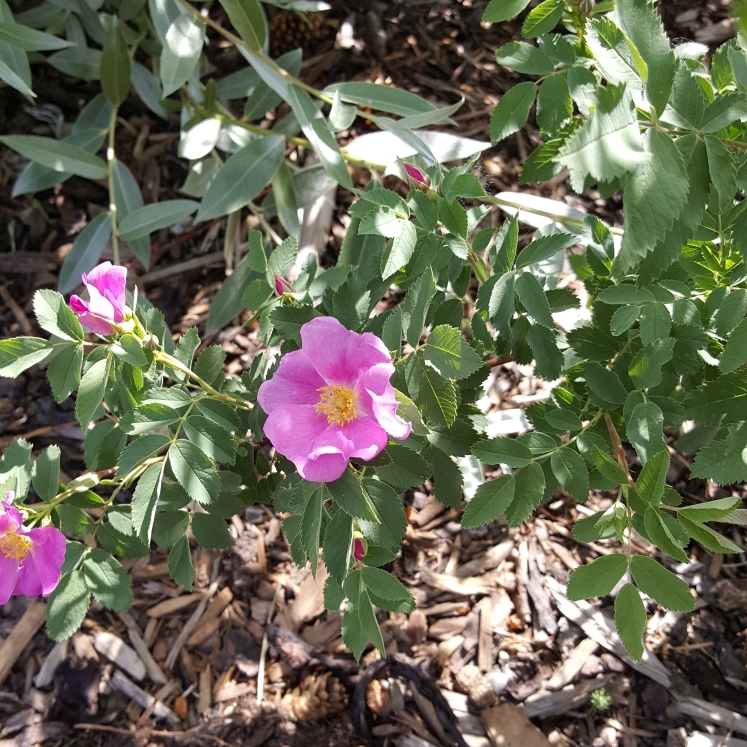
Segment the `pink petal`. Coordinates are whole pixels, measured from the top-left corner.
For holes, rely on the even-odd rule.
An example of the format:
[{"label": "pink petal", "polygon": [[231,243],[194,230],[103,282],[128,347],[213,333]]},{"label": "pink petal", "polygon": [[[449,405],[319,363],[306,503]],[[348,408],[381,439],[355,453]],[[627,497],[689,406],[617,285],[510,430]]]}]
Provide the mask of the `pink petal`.
[{"label": "pink petal", "polygon": [[94,286],[87,285],[90,299],[89,304],[89,309],[90,313],[107,321],[118,323],[122,321],[124,317],[122,312],[113,304],[109,298],[104,295]]},{"label": "pink petal", "polygon": [[[33,544],[31,550],[24,560],[21,569],[21,578],[28,565],[30,574],[32,569],[38,583],[39,592],[36,596],[48,597],[58,585],[66,552],[66,541],[64,535],[54,527],[48,527],[31,529],[28,535]],[[31,596],[23,590],[21,593],[27,596]],[[21,584],[20,577],[17,589]]]},{"label": "pink petal", "polygon": [[2,502],[4,513],[0,515],[0,537],[9,532],[15,532],[22,526],[23,520],[23,516],[20,511],[10,504],[6,502]]},{"label": "pink petal", "polygon": [[103,336],[111,335],[114,331],[113,327],[105,321],[104,321],[93,315],[87,313],[78,315],[78,319],[81,324],[92,333]]},{"label": "pink petal", "polygon": [[301,329],[302,348],[317,371],[328,384],[336,384],[354,387],[360,374],[370,366],[380,362],[392,361],[382,342],[369,333],[361,335],[346,329],[339,321],[332,317],[318,317],[303,325]]},{"label": "pink petal", "polygon": [[390,364],[380,364],[372,367],[361,376],[360,383],[361,392],[360,396],[361,402],[365,402],[366,408],[375,419],[392,437],[402,440],[409,436],[411,429],[411,424],[401,420],[397,414],[398,404],[394,389],[389,382],[395,368]]},{"label": "pink petal", "polygon": [[265,433],[276,450],[294,463],[297,468],[306,461],[313,450],[315,442],[328,427],[326,418],[317,416],[314,406],[309,404],[298,405],[292,404],[277,406],[269,415],[264,427]]},{"label": "pink petal", "polygon": [[122,316],[126,305],[126,279],[127,271],[125,267],[114,266],[109,262],[104,262],[82,277],[83,282],[88,286],[94,286],[102,296],[106,297]]},{"label": "pink petal", "polygon": [[271,379],[265,382],[260,386],[258,394],[258,401],[263,410],[269,414],[279,407],[286,405],[315,405],[319,402],[320,396],[318,389],[325,386],[325,382],[319,375],[303,350],[289,353],[282,357],[278,369]]},{"label": "pink petal", "polygon": [[341,454],[337,453],[318,454],[308,459],[299,467],[299,474],[306,480],[312,482],[333,482],[341,477],[347,466],[347,459]]},{"label": "pink petal", "polygon": [[72,295],[70,298],[69,304],[74,313],[79,315],[88,312],[89,306],[87,302],[76,295]]},{"label": "pink petal", "polygon": [[403,165],[406,172],[409,177],[415,181],[423,184],[427,184],[426,179],[422,173],[415,167],[409,164],[405,163]]},{"label": "pink petal", "polygon": [[19,562],[0,553],[0,606],[7,603],[15,590],[19,574]]},{"label": "pink petal", "polygon": [[355,560],[359,561],[363,560],[365,553],[364,547],[362,541],[358,538],[354,538],[354,550],[353,552]]},{"label": "pink petal", "polygon": [[363,416],[348,423],[341,429],[342,435],[347,439],[348,443],[347,447],[343,452],[347,458],[354,457],[365,461],[369,461],[379,454],[387,445],[387,435],[383,428],[372,418]]}]

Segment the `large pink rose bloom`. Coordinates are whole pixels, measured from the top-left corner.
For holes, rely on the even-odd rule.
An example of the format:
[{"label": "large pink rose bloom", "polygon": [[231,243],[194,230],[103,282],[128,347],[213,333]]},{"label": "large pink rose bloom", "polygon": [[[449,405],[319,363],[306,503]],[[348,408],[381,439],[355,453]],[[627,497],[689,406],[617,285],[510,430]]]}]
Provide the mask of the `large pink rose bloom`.
[{"label": "large pink rose bloom", "polygon": [[285,355],[272,379],[262,384],[258,393],[259,404],[268,415],[264,430],[276,450],[293,462],[302,478],[315,482],[330,482],[339,478],[345,470],[349,459],[371,460],[386,446],[389,436],[399,439],[406,439],[412,427],[396,415],[398,405],[390,379],[395,370],[389,354],[382,341],[371,333],[359,334],[348,330],[333,317],[318,317],[301,326],[302,349]]},{"label": "large pink rose bloom", "polygon": [[126,268],[113,265],[109,262],[104,262],[93,269],[90,273],[82,275],[82,281],[85,285],[89,295],[88,302],[75,295],[70,297],[70,306],[82,324],[93,333],[106,336],[114,332],[111,323],[120,324],[124,319],[126,304]]},{"label": "large pink rose bloom", "polygon": [[[22,526],[23,516],[11,503],[3,501],[2,506],[4,513],[0,513],[0,605],[7,603],[11,596],[21,595],[32,598],[49,596],[58,585],[66,551],[66,543],[64,535],[54,527],[35,528],[28,530]],[[12,493],[8,493],[7,499],[12,500]]]}]

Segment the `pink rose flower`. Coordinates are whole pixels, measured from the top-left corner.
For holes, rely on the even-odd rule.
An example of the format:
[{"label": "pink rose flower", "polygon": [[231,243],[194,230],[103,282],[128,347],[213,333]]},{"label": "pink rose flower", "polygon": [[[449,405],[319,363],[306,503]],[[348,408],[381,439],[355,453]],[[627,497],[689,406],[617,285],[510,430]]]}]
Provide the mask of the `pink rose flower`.
[{"label": "pink rose flower", "polygon": [[89,295],[89,302],[85,301],[76,295],[70,297],[70,306],[82,324],[93,333],[105,336],[112,334],[114,330],[112,324],[119,324],[124,321],[126,305],[126,268],[113,265],[108,261],[99,265],[90,272],[82,275],[82,281],[85,285]]},{"label": "pink rose flower", "polygon": [[32,598],[41,596],[48,597],[58,585],[66,552],[66,543],[64,535],[52,526],[27,530],[22,525],[23,515],[9,502],[13,500],[13,493],[9,492],[2,504],[5,513],[0,513],[0,605],[7,603],[11,596],[21,595]]},{"label": "pink rose flower", "polygon": [[362,561],[364,557],[365,553],[365,549],[362,540],[359,538],[355,538],[354,541],[353,551],[354,559],[357,561]]},{"label": "pink rose flower", "polygon": [[406,439],[412,427],[396,415],[398,405],[390,379],[395,370],[389,353],[381,340],[370,333],[359,334],[348,330],[333,317],[318,317],[301,326],[302,349],[284,355],[275,376],[261,385],[258,394],[259,404],[268,415],[264,430],[276,450],[293,462],[302,478],[314,482],[330,482],[339,478],[345,470],[349,458],[371,461],[387,445],[388,435],[398,439]]}]

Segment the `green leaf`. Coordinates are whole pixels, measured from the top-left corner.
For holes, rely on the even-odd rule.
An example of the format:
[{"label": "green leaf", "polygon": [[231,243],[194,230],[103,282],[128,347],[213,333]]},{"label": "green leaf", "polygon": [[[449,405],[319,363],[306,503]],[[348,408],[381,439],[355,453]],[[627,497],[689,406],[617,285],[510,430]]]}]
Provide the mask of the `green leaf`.
[{"label": "green leaf", "polygon": [[560,251],[564,250],[576,244],[578,240],[576,236],[566,233],[556,233],[536,238],[525,247],[521,252],[516,263],[516,269],[520,270],[531,265],[544,261],[553,257]]},{"label": "green leaf", "polygon": [[33,52],[57,50],[73,46],[70,42],[53,35],[36,30],[20,23],[2,21],[0,25],[0,41],[17,49],[29,52]]},{"label": "green leaf", "polygon": [[747,425],[729,426],[727,438],[709,443],[698,452],[692,465],[691,476],[696,477],[711,479],[721,485],[747,481]]},{"label": "green leaf", "polygon": [[664,515],[654,506],[649,506],[646,510],[644,516],[645,528],[649,538],[660,550],[683,563],[688,563],[688,558],[683,550],[684,542],[675,532],[677,525],[675,521],[671,526],[666,520],[672,518]]},{"label": "green leaf", "polygon": [[631,573],[639,589],[667,610],[682,612],[690,612],[694,607],[695,601],[689,590],[687,584],[660,564],[654,559],[642,556],[634,556],[631,561]]},{"label": "green leaf", "polygon": [[211,399],[203,398],[196,402],[196,408],[199,412],[225,430],[229,432],[236,432],[240,430],[241,424],[236,412],[228,405],[222,402]]},{"label": "green leaf", "polygon": [[720,499],[682,508],[678,512],[678,516],[685,516],[688,520],[700,523],[708,521],[722,521],[735,509],[740,505],[741,501],[738,497],[727,497]]},{"label": "green leaf", "polygon": [[591,453],[592,462],[596,469],[607,479],[619,485],[628,483],[628,477],[625,471],[619,463],[611,458],[608,454],[601,450],[597,444],[593,442]]},{"label": "green leaf", "polygon": [[206,418],[201,416],[191,415],[184,423],[184,431],[189,440],[202,450],[209,458],[221,463],[234,464],[236,457],[235,445],[231,435]]},{"label": "green leaf", "polygon": [[657,386],[662,380],[662,366],[673,358],[674,338],[669,338],[664,340],[658,340],[642,348],[633,358],[628,369],[628,373],[636,389],[642,390]]},{"label": "green leaf", "polygon": [[572,116],[573,106],[566,78],[562,75],[556,74],[545,79],[540,85],[537,103],[537,121],[543,131],[552,135],[557,134],[564,123]]},{"label": "green leaf", "polygon": [[697,541],[707,549],[714,553],[736,554],[742,552],[742,548],[703,524],[691,520],[686,516],[678,514],[678,519],[683,530],[691,537]]},{"label": "green leaf", "polygon": [[689,189],[689,178],[683,159],[672,138],[654,129],[650,129],[644,134],[643,143],[649,159],[625,180],[624,195],[626,207],[624,217],[624,234],[620,252],[614,263],[622,273],[633,267],[651,251],[657,243],[665,237],[681,214],[686,203]]},{"label": "green leaf", "polygon": [[81,343],[84,337],[84,332],[74,313],[59,293],[46,289],[35,292],[33,303],[34,313],[40,326],[49,333],[63,339]]},{"label": "green leaf", "polygon": [[567,595],[570,600],[576,601],[609,595],[629,568],[626,555],[615,554],[601,556],[589,564],[577,568],[571,575],[567,589]]},{"label": "green leaf", "polygon": [[402,583],[391,574],[379,568],[364,566],[361,570],[362,580],[369,592],[374,595],[379,599],[402,604],[409,608],[407,611],[412,611],[415,607],[415,601],[412,595]]},{"label": "green leaf", "polygon": [[[160,463],[150,465],[140,478],[133,494],[132,503],[132,517],[133,529],[137,537],[146,544],[150,544],[155,516],[156,507],[160,496],[164,465]],[[157,436],[146,437],[144,438],[161,438]]]},{"label": "green leaf", "polygon": [[365,82],[346,82],[332,84],[325,89],[326,93],[333,94],[338,91],[343,101],[398,115],[402,117],[407,117],[421,113],[435,112],[436,107],[432,104],[419,96],[404,90],[385,85]]},{"label": "green leaf", "polygon": [[629,91],[640,91],[644,89],[638,62],[639,57],[635,56],[633,50],[624,34],[609,17],[601,16],[587,21],[585,40],[593,54],[595,67],[600,71],[606,80],[614,85],[626,85]]},{"label": "green leaf", "polygon": [[[251,267],[251,254],[247,254],[242,260],[231,275],[224,280],[218,292],[211,303],[205,332],[209,334],[222,328],[243,311],[243,295],[248,287],[257,279],[256,271]],[[257,232],[252,229],[249,233],[249,240],[250,246],[258,240],[261,252],[261,239],[256,238]],[[265,283],[264,279],[260,282]]]},{"label": "green leaf", "polygon": [[522,36],[528,38],[541,36],[552,31],[560,20],[563,13],[564,8],[562,0],[544,0],[529,13],[522,26]]},{"label": "green leaf", "polygon": [[717,334],[722,337],[727,337],[738,325],[745,317],[747,313],[747,289],[738,288],[732,290],[724,299],[716,312],[714,321]]},{"label": "green leaf", "polygon": [[507,523],[514,528],[524,522],[541,503],[544,495],[545,487],[545,477],[541,467],[538,463],[534,462],[516,472],[515,497],[506,514]]},{"label": "green leaf", "polygon": [[233,546],[234,540],[229,532],[228,527],[224,519],[216,515],[205,513],[195,513],[192,518],[192,529],[195,539],[200,547],[204,549],[226,549]]},{"label": "green leaf", "polygon": [[47,630],[54,641],[63,641],[72,636],[80,627],[88,611],[90,600],[90,592],[83,575],[83,570],[76,570],[61,578],[60,583],[50,596],[47,605]]},{"label": "green leaf", "polygon": [[406,529],[407,523],[403,506],[394,490],[383,482],[365,477],[362,486],[367,498],[380,520],[379,522],[358,518],[359,527],[366,539],[377,545],[388,548],[399,548]]},{"label": "green leaf", "polygon": [[503,66],[520,73],[539,76],[551,74],[554,69],[554,63],[542,50],[527,43],[514,41],[506,44],[499,48],[495,53],[496,61]]},{"label": "green leaf", "polygon": [[616,627],[626,650],[631,657],[637,661],[642,659],[644,651],[643,640],[647,619],[645,607],[638,591],[631,583],[626,583],[616,597],[614,607],[615,611],[614,616]]},{"label": "green leaf", "polygon": [[499,23],[513,19],[525,8],[529,5],[530,0],[490,0],[484,12],[482,20],[487,23]]},{"label": "green leaf", "polygon": [[56,507],[55,511],[59,516],[61,529],[67,533],[82,537],[91,533],[94,527],[94,522],[84,511],[79,508],[75,507],[69,503],[65,503]]},{"label": "green leaf", "polygon": [[588,174],[598,181],[608,182],[621,177],[646,163],[649,157],[643,146],[630,94],[623,88],[610,87],[598,91],[599,102],[593,113],[559,150],[558,162],[567,167],[581,183]]},{"label": "green leaf", "polygon": [[422,227],[431,231],[435,230],[437,223],[437,211],[432,201],[423,193],[419,191],[413,190],[407,195],[407,202],[413,213],[417,222]]},{"label": "green leaf", "polygon": [[405,377],[408,390],[418,405],[424,409],[426,418],[435,424],[449,428],[454,421],[456,416],[456,394],[453,384],[444,378],[433,368],[427,365],[422,351],[417,351],[408,358],[405,367]]},{"label": "green leaf", "polygon": [[98,215],[85,227],[75,241],[72,248],[66,257],[60,270],[58,286],[59,292],[63,294],[69,293],[81,283],[81,275],[90,271],[97,265],[111,236],[112,225],[110,213],[106,212]]},{"label": "green leaf", "polygon": [[345,511],[337,511],[326,528],[323,544],[323,559],[326,567],[331,576],[342,586],[347,576],[352,558],[354,521]]},{"label": "green leaf", "polygon": [[268,285],[274,287],[276,274],[284,278],[288,273],[296,262],[298,253],[298,239],[293,236],[287,238],[278,246],[271,253],[267,263],[266,278]]},{"label": "green leaf", "polygon": [[60,481],[60,461],[61,453],[58,445],[51,445],[41,452],[34,464],[32,482],[34,488],[37,494],[42,501],[49,501],[57,495]]},{"label": "green leaf", "polygon": [[280,306],[273,309],[270,315],[270,320],[285,340],[294,340],[297,344],[301,345],[300,329],[305,323],[316,317],[322,315],[311,306],[288,307]]},{"label": "green leaf", "polygon": [[379,518],[373,505],[370,501],[360,482],[350,470],[346,470],[338,480],[327,484],[327,488],[338,507],[353,518],[362,519],[379,523]]},{"label": "green leaf", "polygon": [[370,305],[370,291],[364,291],[364,285],[358,277],[352,276],[333,294],[333,308],[335,317],[348,329],[357,330],[362,326],[367,316]]},{"label": "green leaf", "polygon": [[666,488],[666,477],[670,464],[669,454],[665,443],[663,449],[650,457],[643,468],[636,482],[636,489],[640,497],[648,504],[655,506],[660,504]]},{"label": "green leaf", "polygon": [[263,189],[270,180],[283,160],[285,142],[282,137],[268,136],[253,141],[231,156],[215,177],[203,199],[195,219],[197,223],[228,214],[241,209]]},{"label": "green leaf", "polygon": [[83,563],[83,571],[86,583],[96,600],[108,609],[123,612],[129,610],[133,603],[132,584],[129,576],[121,564],[106,551],[98,548],[90,550]]},{"label": "green leaf", "polygon": [[459,506],[462,500],[462,492],[464,477],[458,466],[449,455],[436,448],[430,448],[427,453],[433,471],[434,481],[433,496],[441,503],[450,508],[455,508]]},{"label": "green leaf", "polygon": [[589,496],[589,477],[585,462],[579,454],[570,448],[566,447],[553,452],[551,456],[551,464],[553,473],[562,487],[575,499],[581,503],[585,503]]},{"label": "green leaf", "polygon": [[552,381],[560,376],[563,360],[563,356],[558,348],[554,332],[544,326],[532,325],[527,333],[526,340],[531,350],[535,363],[535,372],[537,376],[548,381]]},{"label": "green leaf", "polygon": [[466,506],[462,520],[462,526],[466,528],[473,528],[489,524],[505,513],[513,500],[515,492],[515,479],[513,475],[503,475],[485,482],[478,487],[476,493]]},{"label": "green leaf", "polygon": [[261,52],[267,35],[267,26],[261,6],[257,0],[219,0],[222,6],[226,12],[232,24],[242,39],[253,52]]},{"label": "green leaf", "polygon": [[519,468],[524,467],[532,461],[532,453],[529,448],[518,440],[505,437],[500,437],[478,442],[472,448],[472,454],[481,461],[488,465],[504,464],[512,468]]},{"label": "green leaf", "polygon": [[[407,221],[400,221],[400,233],[390,239],[381,261],[381,271],[383,279],[387,279],[408,263],[413,254],[417,241],[417,231],[414,225]],[[367,215],[361,223],[361,228],[368,217]]]},{"label": "green leaf", "polygon": [[609,402],[614,405],[619,405],[625,402],[628,395],[627,391],[616,374],[599,364],[591,361],[584,363],[584,374],[589,390],[605,401]]},{"label": "green leaf", "polygon": [[127,474],[142,462],[156,455],[163,447],[167,445],[170,441],[167,437],[159,434],[151,434],[143,436],[132,441],[122,452],[117,462],[118,467],[116,476],[121,477]]},{"label": "green leaf", "polygon": [[324,117],[314,104],[310,96],[306,91],[295,85],[288,85],[285,99],[291,108],[318,158],[322,163],[326,172],[342,186],[348,189],[353,189],[352,181],[334,135],[330,130]]},{"label": "green leaf", "polygon": [[15,378],[21,373],[32,366],[45,360],[53,350],[52,344],[41,338],[20,337],[0,340],[0,375],[9,378]]},{"label": "green leaf", "polygon": [[515,286],[515,291],[521,303],[532,318],[538,323],[548,328],[553,329],[554,325],[549,303],[542,287],[540,283],[534,275],[530,273],[519,273],[516,279]]},{"label": "green leaf", "polygon": [[627,427],[627,438],[635,449],[643,465],[655,454],[662,450],[666,451],[666,441],[663,434],[663,415],[661,409],[651,401],[645,401],[634,408],[628,420]]},{"label": "green leaf", "polygon": [[[53,67],[67,75],[89,81],[98,80],[100,75],[101,61],[101,53],[98,49],[76,46],[56,52],[47,58],[47,62]],[[103,27],[97,23],[98,28],[103,38]]]},{"label": "green leaf", "polygon": [[741,369],[719,377],[691,393],[685,402],[687,416],[695,421],[707,424],[721,421],[728,424],[747,420],[747,371]]},{"label": "green leaf", "polygon": [[202,504],[209,504],[220,494],[220,474],[211,460],[195,444],[185,440],[177,440],[169,450],[169,461],[175,476],[190,497]]},{"label": "green leaf", "polygon": [[198,64],[203,45],[204,35],[204,25],[201,20],[196,20],[189,12],[177,16],[170,25],[163,41],[163,49],[160,60],[160,75],[163,88],[163,96],[167,97],[187,82]]},{"label": "green leaf", "polygon": [[421,484],[432,475],[432,469],[426,460],[413,450],[404,446],[389,445],[383,453],[390,459],[388,464],[376,468],[376,473],[379,478],[401,491]]},{"label": "green leaf", "polygon": [[[531,82],[522,82],[509,89],[500,99],[491,116],[490,123],[490,135],[491,141],[494,145],[525,126],[536,95],[536,85]],[[502,0],[493,0],[494,3]]]},{"label": "green leaf", "polygon": [[24,78],[15,71],[11,65],[6,62],[4,58],[8,50],[23,56],[24,62],[20,63],[28,68],[28,62],[26,53],[3,44],[3,48],[0,52],[3,56],[0,60],[0,77],[4,82],[24,95],[28,100],[33,102],[35,98],[34,93]]},{"label": "green leaf", "polygon": [[200,204],[194,201],[179,199],[155,203],[141,207],[129,213],[118,225],[119,237],[126,241],[147,237],[152,233],[163,228],[167,228],[183,220],[196,211]]},{"label": "green leaf", "polygon": [[639,322],[639,327],[641,342],[645,345],[655,341],[669,337],[672,326],[672,318],[668,308],[664,303],[657,302],[644,306],[641,312]]},{"label": "green leaf", "polygon": [[131,435],[138,435],[168,426],[180,420],[179,414],[169,406],[159,403],[141,405],[127,413],[120,420],[120,426],[123,431]]},{"label": "green leaf", "polygon": [[446,379],[464,379],[471,375],[483,365],[479,355],[474,350],[462,337],[458,329],[447,325],[442,325],[434,328],[430,333],[424,352],[425,360],[434,365]]},{"label": "green leaf", "polygon": [[310,562],[312,573],[315,579],[318,566],[318,560],[324,500],[325,500],[324,489],[325,483],[304,483],[304,494],[305,502],[301,524],[300,535],[303,548]]},{"label": "green leaf", "polygon": [[169,573],[175,582],[186,589],[187,591],[191,591],[196,573],[192,563],[189,545],[189,541],[186,536],[182,536],[174,544],[169,554],[167,563]]},{"label": "green leaf", "polygon": [[[487,309],[489,318],[497,329],[504,330],[508,327],[514,314],[515,273],[509,272],[502,275],[496,275],[489,279],[480,289],[483,293],[478,292],[478,307]],[[487,303],[480,298],[489,293]]]},{"label": "green leaf", "polygon": [[152,535],[154,542],[160,547],[170,547],[176,544],[180,539],[184,537],[189,527],[190,514],[180,510],[170,510],[160,512],[155,518]]},{"label": "green leaf", "polygon": [[111,345],[111,352],[115,355],[134,367],[143,368],[147,367],[148,361],[142,346],[142,341],[138,340],[133,334],[125,334],[120,337],[117,342]]},{"label": "green leaf", "polygon": [[747,360],[747,319],[743,319],[731,333],[727,341],[723,352],[719,362],[719,370],[725,374],[731,373],[741,367]]},{"label": "green leaf", "polygon": [[741,119],[747,115],[747,95],[737,92],[719,95],[706,107],[700,127],[701,131],[707,133],[715,133],[736,121]]},{"label": "green leaf", "polygon": [[82,148],[72,145],[67,142],[31,135],[10,135],[1,137],[0,142],[32,161],[55,171],[69,173],[93,180],[106,178],[107,173],[106,166],[102,160]]},{"label": "green leaf", "polygon": [[108,357],[94,363],[82,377],[78,391],[75,410],[77,418],[85,432],[87,427],[103,399],[110,368],[110,358]]},{"label": "green leaf", "polygon": [[669,43],[660,18],[653,4],[648,0],[618,0],[616,4],[616,15],[624,31],[635,46],[647,68],[646,91],[649,100],[653,105],[658,115],[662,114],[668,101],[676,69],[676,60]]},{"label": "green leaf", "polygon": [[366,588],[361,579],[361,571],[354,571],[349,575],[343,590],[349,599],[349,603],[342,620],[342,637],[344,642],[356,659],[360,658],[369,641],[373,642],[381,654],[385,655],[384,642]]},{"label": "green leaf", "polygon": [[108,100],[115,106],[121,105],[127,98],[129,94],[130,84],[131,64],[127,46],[119,23],[115,21],[110,25],[105,37],[101,59],[101,67],[100,78],[102,91]]},{"label": "green leaf", "polygon": [[[428,309],[436,291],[435,280],[431,271],[427,270],[411,286],[402,305],[402,326],[408,343],[413,347],[417,347],[422,334]],[[409,393],[416,399],[415,395],[411,392]]]}]

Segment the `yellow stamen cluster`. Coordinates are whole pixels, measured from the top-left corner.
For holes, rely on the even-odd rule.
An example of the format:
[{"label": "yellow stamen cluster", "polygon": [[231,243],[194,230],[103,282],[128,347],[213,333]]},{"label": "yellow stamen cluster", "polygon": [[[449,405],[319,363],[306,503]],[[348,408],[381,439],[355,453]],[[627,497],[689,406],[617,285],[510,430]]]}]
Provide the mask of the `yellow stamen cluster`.
[{"label": "yellow stamen cluster", "polygon": [[316,407],[317,416],[326,415],[329,424],[334,423],[341,427],[357,418],[357,405],[358,395],[347,387],[336,385],[323,386],[317,390],[320,394],[320,400]]},{"label": "yellow stamen cluster", "polygon": [[32,542],[27,536],[20,535],[15,532],[9,532],[0,538],[0,551],[8,558],[14,559],[19,561],[24,559],[31,548]]}]

